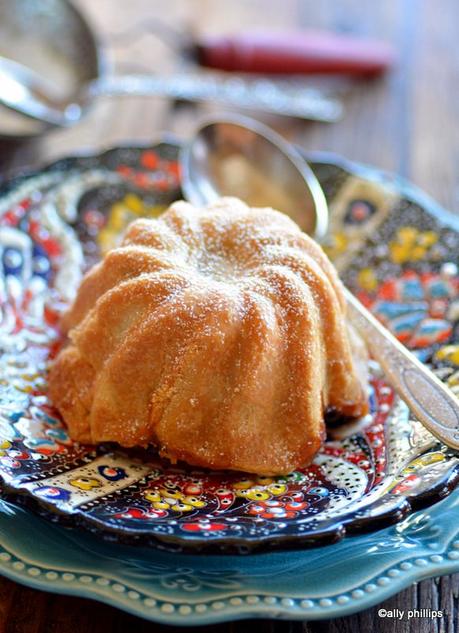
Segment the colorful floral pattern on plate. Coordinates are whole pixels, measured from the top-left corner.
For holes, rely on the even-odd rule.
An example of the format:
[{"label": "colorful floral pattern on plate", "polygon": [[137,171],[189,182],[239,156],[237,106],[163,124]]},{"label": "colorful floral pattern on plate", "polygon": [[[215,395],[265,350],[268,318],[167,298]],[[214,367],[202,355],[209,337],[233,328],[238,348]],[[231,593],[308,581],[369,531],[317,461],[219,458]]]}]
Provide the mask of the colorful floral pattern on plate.
[{"label": "colorful floral pattern on plate", "polygon": [[[377,365],[371,361],[370,414],[354,424],[331,429],[326,444],[311,466],[284,477],[257,477],[237,473],[204,471],[184,465],[173,466],[158,458],[153,450],[124,451],[114,446],[87,447],[72,442],[46,394],[46,371],[59,339],[58,317],[73,295],[85,269],[118,242],[125,226],[136,216],[157,216],[169,203],[180,196],[176,145],[164,143],[150,148],[117,148],[100,156],[72,158],[57,162],[43,171],[13,181],[0,192],[0,348],[0,473],[5,491],[49,517],[85,527],[113,539],[152,543],[175,549],[206,548],[221,552],[244,552],[262,548],[296,547],[334,541],[348,532],[371,529],[401,519],[417,506],[435,502],[457,484],[459,459],[439,444],[415,421],[384,380]],[[453,389],[457,386],[459,362],[456,339],[459,312],[459,277],[451,253],[459,253],[459,234],[446,217],[440,220],[406,198],[399,198],[389,183],[369,181],[338,166],[318,162],[313,165],[328,198],[332,215],[332,229],[327,247],[346,282],[397,336],[437,370]]]}]

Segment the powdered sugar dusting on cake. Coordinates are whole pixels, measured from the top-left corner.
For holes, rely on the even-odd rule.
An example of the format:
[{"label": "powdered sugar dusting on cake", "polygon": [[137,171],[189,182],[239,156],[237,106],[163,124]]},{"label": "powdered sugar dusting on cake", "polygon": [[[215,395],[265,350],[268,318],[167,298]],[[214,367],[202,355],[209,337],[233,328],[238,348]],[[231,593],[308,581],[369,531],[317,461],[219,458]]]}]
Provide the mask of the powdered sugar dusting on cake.
[{"label": "powdered sugar dusting on cake", "polygon": [[263,474],[285,473],[311,462],[324,440],[324,410],[330,406],[346,415],[357,416],[367,411],[364,390],[354,370],[344,317],[342,290],[336,273],[320,247],[284,215],[271,209],[251,209],[240,200],[225,198],[205,208],[195,208],[184,202],[176,202],[158,219],[138,219],[128,227],[122,246],[108,253],[102,263],[86,276],[75,303],[65,318],[71,342],[56,359],[50,374],[50,391],[73,436],[89,438],[94,442],[114,441],[124,446],[156,444],[169,459],[212,468],[241,470]]}]

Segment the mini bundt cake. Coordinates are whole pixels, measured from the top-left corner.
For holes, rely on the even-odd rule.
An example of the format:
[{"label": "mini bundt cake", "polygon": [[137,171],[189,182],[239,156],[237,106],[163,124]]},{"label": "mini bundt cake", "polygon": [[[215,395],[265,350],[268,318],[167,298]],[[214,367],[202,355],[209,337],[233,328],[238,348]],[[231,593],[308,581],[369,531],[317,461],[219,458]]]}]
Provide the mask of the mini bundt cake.
[{"label": "mini bundt cake", "polygon": [[202,467],[240,470],[262,474],[285,474],[312,461],[325,437],[324,412],[330,408],[346,417],[357,417],[367,412],[367,399],[352,356],[345,320],[345,301],[338,275],[320,247],[283,214],[271,209],[251,209],[235,198],[225,198],[206,208],[195,208],[184,202],[175,203],[158,219],[140,219],[129,225],[121,246],[110,251],[84,278],[75,301],[63,318],[62,327],[69,338],[50,368],[48,393],[67,425],[72,438],[85,443],[116,442],[125,447],[155,445],[163,456]]}]

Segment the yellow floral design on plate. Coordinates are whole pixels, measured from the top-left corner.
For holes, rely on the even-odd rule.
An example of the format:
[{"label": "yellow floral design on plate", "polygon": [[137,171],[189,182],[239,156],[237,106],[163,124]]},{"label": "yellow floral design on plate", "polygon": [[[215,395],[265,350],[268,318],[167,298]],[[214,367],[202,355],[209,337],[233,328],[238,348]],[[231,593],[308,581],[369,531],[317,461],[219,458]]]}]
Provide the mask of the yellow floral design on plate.
[{"label": "yellow floral design on plate", "polygon": [[[446,362],[454,367],[459,368],[459,344],[452,344],[441,347],[435,354],[435,360]],[[446,383],[457,397],[459,397],[459,369],[455,369],[447,378]]]},{"label": "yellow floral design on plate", "polygon": [[344,232],[340,231],[335,233],[329,238],[328,243],[324,244],[324,249],[328,257],[332,260],[334,260],[345,252],[349,244],[349,238]]},{"label": "yellow floral design on plate", "polygon": [[134,193],[127,193],[124,198],[114,203],[111,207],[106,224],[100,232],[97,238],[102,254],[118,245],[122,234],[127,225],[134,220],[141,217],[156,218],[167,208],[163,205],[147,205],[144,200]]},{"label": "yellow floral design on plate", "polygon": [[358,276],[358,283],[360,287],[364,290],[368,292],[373,292],[377,289],[379,282],[374,270],[371,268],[364,268],[359,271]]},{"label": "yellow floral design on plate", "polygon": [[394,239],[389,244],[390,259],[397,264],[420,261],[426,258],[432,248],[438,241],[439,237],[437,233],[433,231],[421,231],[415,227],[409,226],[401,226],[398,230]]},{"label": "yellow floral design on plate", "polygon": [[435,360],[446,361],[459,367],[459,344],[453,344],[444,346],[437,351],[435,355]]},{"label": "yellow floral design on plate", "polygon": [[175,492],[165,489],[144,492],[145,499],[151,503],[152,507],[156,510],[170,510],[174,512],[188,512],[194,509],[204,507],[207,503],[198,497],[186,495],[180,492]]}]

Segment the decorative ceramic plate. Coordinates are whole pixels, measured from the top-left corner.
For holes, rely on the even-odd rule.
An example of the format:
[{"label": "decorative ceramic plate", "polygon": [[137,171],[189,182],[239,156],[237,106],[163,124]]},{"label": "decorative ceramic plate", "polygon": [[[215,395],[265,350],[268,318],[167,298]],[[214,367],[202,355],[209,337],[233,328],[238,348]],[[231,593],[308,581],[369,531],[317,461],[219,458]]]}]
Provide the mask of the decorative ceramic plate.
[{"label": "decorative ceramic plate", "polygon": [[[344,534],[372,530],[402,520],[410,511],[438,501],[453,489],[459,478],[459,457],[442,447],[413,419],[385,381],[377,365],[371,363],[370,414],[351,427],[336,428],[311,466],[284,477],[257,477],[234,473],[204,471],[182,465],[177,467],[159,459],[152,451],[123,451],[113,446],[89,447],[72,442],[46,394],[46,370],[59,342],[58,317],[74,294],[83,271],[118,241],[126,224],[137,216],[158,216],[167,204],[181,196],[177,158],[178,146],[171,142],[148,148],[117,148],[99,156],[66,158],[37,173],[15,179],[0,190],[1,317],[0,330],[0,474],[5,492],[50,518],[129,543],[149,543],[176,550],[200,547],[227,553],[322,544],[340,539]],[[455,390],[459,392],[459,345],[455,343],[459,320],[458,221],[389,179],[368,170],[321,160],[311,163],[330,201],[331,233],[326,248],[347,284],[373,312]]]},{"label": "decorative ceramic plate", "polygon": [[282,551],[246,556],[212,556],[162,552],[156,548],[110,543],[83,531],[62,528],[10,503],[0,501],[0,573],[16,581],[42,590],[75,595],[99,600],[142,617],[167,624],[192,626],[246,618],[273,618],[306,620],[336,618],[368,608],[390,597],[416,581],[459,571],[459,495],[455,493],[424,511],[415,512],[396,525],[376,532],[347,538],[336,544],[295,552]]}]

